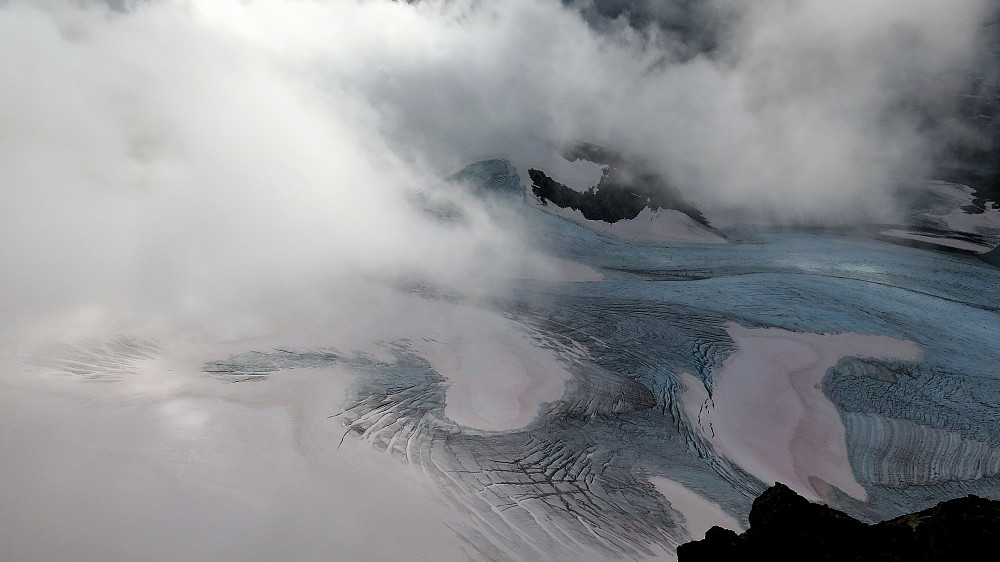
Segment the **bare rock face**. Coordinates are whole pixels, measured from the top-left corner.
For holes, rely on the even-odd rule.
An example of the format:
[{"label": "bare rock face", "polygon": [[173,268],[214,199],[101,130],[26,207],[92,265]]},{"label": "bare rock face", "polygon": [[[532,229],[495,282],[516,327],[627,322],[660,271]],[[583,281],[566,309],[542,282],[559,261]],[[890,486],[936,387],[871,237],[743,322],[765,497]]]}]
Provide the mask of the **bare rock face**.
[{"label": "bare rock face", "polygon": [[739,536],[733,531],[716,527],[710,529],[703,540],[681,545],[677,550],[679,562],[722,561],[826,560],[849,561],[940,561],[981,559],[981,552],[1000,539],[1000,502],[972,496],[950,500],[928,509],[873,525],[866,524],[827,506],[810,502],[778,482],[754,501],[749,518],[751,528]]},{"label": "bare rock face", "polygon": [[980,259],[990,264],[995,266],[1000,267],[1000,247],[999,247],[987,253],[979,255]]},{"label": "bare rock face", "polygon": [[529,169],[529,176],[533,183],[530,191],[545,204],[552,203],[558,207],[579,210],[586,219],[603,221],[609,223],[636,218],[643,209],[675,209],[685,214],[698,223],[708,226],[708,222],[701,212],[684,201],[676,188],[660,175],[649,170],[640,163],[629,162],[620,154],[612,150],[586,143],[579,143],[563,155],[570,161],[584,160],[604,166],[603,176],[598,184],[585,191],[580,192],[560,183],[541,170]]}]

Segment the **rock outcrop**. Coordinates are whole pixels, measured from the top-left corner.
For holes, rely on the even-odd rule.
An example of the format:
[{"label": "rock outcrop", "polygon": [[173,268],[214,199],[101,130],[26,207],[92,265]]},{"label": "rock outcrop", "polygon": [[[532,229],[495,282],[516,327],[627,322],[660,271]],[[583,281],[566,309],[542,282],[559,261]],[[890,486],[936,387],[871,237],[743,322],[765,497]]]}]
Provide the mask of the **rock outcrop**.
[{"label": "rock outcrop", "polygon": [[1000,502],[972,496],[950,500],[928,509],[870,526],[828,506],[809,502],[781,483],[770,488],[754,501],[749,518],[750,528],[740,536],[730,530],[714,527],[707,532],[705,539],[681,545],[678,549],[678,562],[697,562],[804,560],[869,561],[941,561],[982,559],[983,548],[990,549],[1000,537]]},{"label": "rock outcrop", "polygon": [[577,191],[551,178],[543,170],[529,169],[529,176],[533,183],[531,189],[533,194],[546,204],[550,202],[559,207],[579,210],[586,219],[603,221],[609,223],[636,218],[643,209],[673,209],[681,212],[700,224],[708,226],[708,222],[702,213],[684,201],[676,189],[660,175],[638,164],[628,162],[617,152],[592,144],[580,143],[564,155],[570,161],[583,160],[602,165],[605,170],[599,183],[585,191]]},{"label": "rock outcrop", "polygon": [[1000,246],[991,251],[984,254],[980,254],[979,258],[988,263],[995,266],[1000,267]]}]

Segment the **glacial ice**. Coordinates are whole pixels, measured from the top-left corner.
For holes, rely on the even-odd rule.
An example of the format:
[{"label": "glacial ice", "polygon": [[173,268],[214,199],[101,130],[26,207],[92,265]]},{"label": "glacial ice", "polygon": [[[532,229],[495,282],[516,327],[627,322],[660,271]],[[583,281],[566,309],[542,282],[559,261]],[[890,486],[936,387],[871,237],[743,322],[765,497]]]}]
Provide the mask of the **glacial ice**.
[{"label": "glacial ice", "polygon": [[[718,376],[748,346],[739,335],[781,333],[818,348],[825,362],[807,381],[817,400],[794,404],[804,419],[817,414],[816,403],[826,403],[823,415],[838,417],[844,442],[804,444],[843,452],[833,473],[812,471],[791,483],[864,520],[886,519],[968,493],[1000,499],[1000,297],[1000,269],[973,257],[895,245],[857,235],[745,229],[726,232],[733,243],[708,245],[674,241],[633,241],[607,235],[523,204],[517,170],[507,161],[478,162],[451,178],[483,196],[499,193],[521,215],[538,250],[598,272],[582,283],[555,279],[513,279],[513,290],[477,299],[414,290],[412,296],[445,307],[473,307],[510,325],[517,342],[554,361],[569,378],[545,392],[528,417],[495,427],[457,423],[447,413],[450,389],[463,375],[460,364],[439,370],[438,347],[408,337],[382,343],[380,357],[351,349],[278,347],[250,349],[204,362],[203,372],[226,381],[255,381],[296,369],[338,367],[357,374],[343,404],[331,404],[329,415],[345,428],[343,440],[367,445],[399,461],[399,471],[419,471],[436,484],[439,499],[464,517],[465,523],[455,529],[472,555],[489,559],[670,558],[676,546],[702,531],[690,509],[745,526],[751,501],[771,483],[738,452],[720,445],[713,431],[735,431],[711,425],[713,414],[739,400]],[[103,372],[116,379],[129,376],[133,357],[162,353],[153,343],[123,340],[50,354],[46,368],[90,378]],[[828,342],[905,342],[919,353],[879,352],[871,348],[822,351]],[[699,420],[703,405],[715,398],[717,411]],[[703,394],[698,402],[684,399],[693,387]]]}]

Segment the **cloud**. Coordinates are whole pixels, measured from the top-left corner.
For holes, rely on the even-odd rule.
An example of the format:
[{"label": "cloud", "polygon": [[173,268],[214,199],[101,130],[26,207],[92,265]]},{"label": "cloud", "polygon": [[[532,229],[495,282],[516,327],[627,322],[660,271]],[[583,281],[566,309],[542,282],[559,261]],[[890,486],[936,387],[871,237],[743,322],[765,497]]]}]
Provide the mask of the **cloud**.
[{"label": "cloud", "polygon": [[[240,558],[231,545],[301,549],[302,557],[333,557],[337,542],[348,545],[346,557],[405,556],[405,546],[380,540],[376,533],[394,496],[404,499],[398,518],[409,538],[451,539],[426,512],[419,485],[405,482],[379,492],[379,481],[339,455],[315,475],[301,456],[326,451],[333,436],[313,427],[310,447],[294,441],[301,419],[322,420],[342,396],[303,373],[268,385],[214,385],[197,372],[205,361],[260,345],[338,346],[351,351],[381,338],[412,337],[431,325],[471,348],[494,337],[483,325],[394,290],[403,279],[466,294],[503,290],[505,278],[526,274],[548,279],[559,265],[534,253],[516,214],[445,188],[433,195],[459,202],[464,220],[439,222],[415,205],[413,194],[475,159],[503,156],[525,169],[567,170],[555,149],[576,139],[602,143],[642,160],[671,179],[685,196],[703,208],[741,209],[782,221],[842,222],[891,216],[897,183],[925,173],[946,129],[925,124],[949,121],[949,92],[938,76],[982,69],[975,49],[989,12],[986,0],[717,0],[700,3],[437,0],[196,0],[37,2],[8,0],[0,9],[0,164],[0,349],[17,353],[23,343],[128,334],[158,338],[175,352],[193,341],[204,347],[174,370],[146,365],[129,383],[117,386],[67,385],[65,379],[40,379],[2,356],[3,418],[0,422],[0,456],[11,460],[0,493],[18,508],[0,516],[18,537],[0,543],[65,558],[84,539],[84,555],[140,557],[152,544],[184,558],[195,546],[178,541],[223,520],[202,550]],[[348,475],[364,485],[348,496],[327,475]],[[277,528],[280,537],[261,546],[260,530]],[[143,501],[163,506],[164,516],[141,511]],[[269,462],[260,478],[246,466]],[[262,508],[248,511],[242,493]],[[203,490],[221,486],[220,498]]]},{"label": "cloud", "polygon": [[696,55],[676,47],[683,39],[663,40],[670,27],[591,26],[574,12],[550,2],[516,1],[488,10],[475,3],[446,4],[462,15],[436,21],[433,46],[418,47],[401,65],[395,52],[378,61],[382,72],[358,83],[366,94],[384,102],[394,117],[395,133],[406,145],[437,149],[437,158],[469,157],[499,150],[521,160],[541,151],[533,139],[552,144],[576,138],[609,144],[653,163],[700,203],[746,208],[784,220],[803,218],[825,222],[884,219],[894,212],[893,192],[903,178],[917,178],[929,171],[928,158],[941,143],[940,130],[923,128],[929,114],[942,117],[941,101],[955,94],[941,75],[946,71],[970,71],[988,4],[972,0],[946,5],[924,1],[839,3],[813,0],[797,2],[750,1],[709,3],[713,12],[726,21],[712,50]]},{"label": "cloud", "polygon": [[[426,221],[407,204],[405,195],[476,159],[505,155],[520,165],[556,169],[561,163],[552,148],[579,139],[605,143],[648,162],[672,180],[685,196],[704,207],[739,208],[777,219],[838,222],[891,217],[897,184],[926,173],[941,130],[921,128],[948,90],[922,87],[946,70],[975,69],[975,42],[989,11],[987,2],[768,0],[632,6],[521,0],[496,5],[468,0],[403,3],[387,1],[181,0],[82,4],[7,2],[0,12],[0,31],[6,38],[0,64],[11,80],[0,99],[5,204],[0,212],[0,257],[10,274],[2,282],[6,318],[53,310],[136,309],[142,317],[164,309],[172,316],[226,304],[245,308],[351,276],[413,274],[455,281],[495,264],[518,263],[525,250],[512,229],[483,212],[462,232]],[[704,52],[693,52],[689,37],[701,25],[713,36]]]},{"label": "cloud", "polygon": [[244,560],[256,557],[303,560],[354,559],[404,559],[416,556],[442,560],[463,560],[454,529],[462,520],[433,499],[431,483],[424,475],[403,469],[397,461],[354,439],[337,448],[343,428],[329,419],[353,375],[336,369],[290,371],[275,380],[253,385],[225,385],[178,374],[167,379],[150,369],[121,385],[57,385],[36,376],[30,382],[10,377],[10,364],[0,363],[5,370],[4,384],[0,450],[6,474],[0,485],[0,499],[6,507],[0,514],[0,555],[8,559],[80,560],[209,558],[219,560]]},{"label": "cloud", "polygon": [[47,328],[80,320],[86,332],[99,325],[113,331],[154,318],[203,324],[225,316],[264,317],[246,320],[249,333],[272,320],[267,314],[312,313],[318,303],[337,299],[337,287],[352,283],[393,282],[401,275],[475,287],[464,279],[518,269],[526,253],[510,226],[466,199],[466,221],[460,226],[435,223],[406,196],[439,181],[443,170],[429,167],[417,154],[394,151],[381,126],[386,117],[378,100],[352,89],[361,69],[376,64],[350,54],[380,22],[404,26],[421,16],[415,9],[386,2],[363,4],[180,2],[142,3],[120,13],[101,5],[35,5],[13,1],[0,10],[0,34],[7,38],[0,62],[5,75],[19,77],[3,90],[0,113],[5,205],[0,210],[0,257],[5,269],[0,300],[8,331],[26,329],[23,320],[38,320]]}]

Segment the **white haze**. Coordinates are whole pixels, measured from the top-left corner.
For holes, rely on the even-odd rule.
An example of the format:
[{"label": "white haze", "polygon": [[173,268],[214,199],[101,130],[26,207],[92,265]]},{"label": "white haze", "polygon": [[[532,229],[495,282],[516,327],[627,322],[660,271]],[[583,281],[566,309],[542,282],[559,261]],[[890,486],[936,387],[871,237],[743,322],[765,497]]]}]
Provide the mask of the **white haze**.
[{"label": "white haze", "polygon": [[0,211],[0,255],[5,271],[0,288],[5,323],[48,311],[100,318],[129,309],[145,320],[154,314],[203,318],[214,307],[267,308],[298,293],[309,310],[318,291],[348,277],[416,275],[451,281],[507,270],[525,254],[514,227],[477,212],[464,228],[442,227],[419,215],[404,195],[477,158],[508,156],[523,167],[554,161],[551,148],[583,138],[628,151],[659,168],[695,203],[743,207],[788,219],[882,218],[893,211],[890,194],[896,177],[921,173],[931,140],[916,133],[916,120],[890,111],[917,78],[969,63],[986,2],[883,1],[717,2],[719,13],[737,18],[717,52],[672,63],[671,41],[621,25],[612,34],[594,32],[577,12],[553,1],[451,2],[188,1],[131,3],[121,12],[93,2],[6,2],[0,12],[0,68],[7,80],[0,96],[0,163],[5,201]]},{"label": "white haze", "polygon": [[[581,139],[623,150],[664,172],[696,205],[746,209],[784,220],[845,221],[890,216],[896,178],[920,175],[934,141],[895,106],[921,77],[969,64],[987,1],[883,0],[713,1],[710,8],[729,21],[718,51],[693,57],[656,27],[636,31],[622,21],[594,30],[575,9],[554,0],[359,1],[195,0],[124,2],[0,0],[0,347],[0,473],[0,555],[51,559],[178,558],[402,558],[413,548],[432,559],[446,558],[454,537],[419,482],[404,479],[381,490],[378,479],[398,474],[385,457],[352,466],[347,453],[328,452],[343,430],[322,421],[342,402],[346,373],[301,373],[255,385],[222,385],[197,373],[202,361],[282,343],[359,349],[379,339],[415,337],[430,324],[472,343],[493,337],[476,325],[455,324],[446,309],[394,291],[399,284],[417,282],[464,294],[503,290],[504,277],[558,278],[561,265],[534,252],[515,215],[452,192],[466,212],[464,220],[442,224],[413,204],[413,194],[477,158],[508,157],[519,165],[566,169],[552,149]],[[15,359],[42,342],[121,335],[155,338],[172,354],[171,365],[153,363],[120,385],[82,385],[67,377],[42,377]],[[383,539],[381,524],[402,530],[397,542]]]}]

